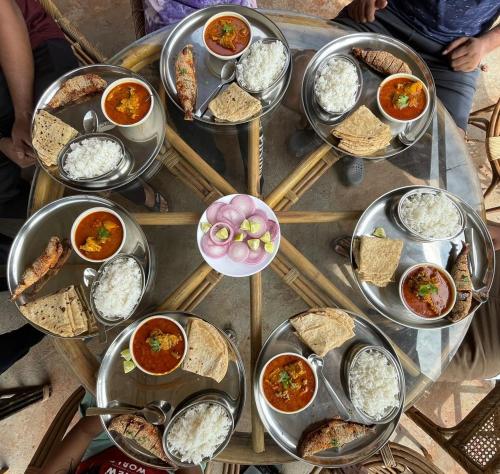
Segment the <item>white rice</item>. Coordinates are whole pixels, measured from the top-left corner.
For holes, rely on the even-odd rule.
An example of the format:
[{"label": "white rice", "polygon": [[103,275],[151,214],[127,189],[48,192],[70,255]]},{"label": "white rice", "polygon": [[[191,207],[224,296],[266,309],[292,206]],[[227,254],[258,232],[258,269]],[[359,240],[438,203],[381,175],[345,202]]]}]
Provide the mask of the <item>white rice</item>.
[{"label": "white rice", "polygon": [[123,156],[122,150],[118,143],[110,140],[96,137],[92,137],[70,145],[70,149],[67,154],[63,168],[71,179],[87,179],[101,176],[111,171],[117,167]]},{"label": "white rice", "polygon": [[375,420],[378,420],[384,417],[390,409],[399,406],[399,393],[398,378],[396,369],[382,352],[372,350],[363,352],[358,358],[350,371],[351,400],[355,406]]},{"label": "white rice", "polygon": [[358,75],[355,67],[350,61],[340,58],[331,58],[327,62],[321,69],[315,81],[314,90],[317,99],[322,108],[329,112],[343,112],[353,107],[355,103],[356,96],[359,86]]},{"label": "white rice", "polygon": [[167,436],[167,447],[170,452],[181,458],[181,462],[186,462],[194,464],[199,464],[203,459],[211,458],[217,449],[225,440],[232,426],[231,420],[224,409],[219,405],[211,403],[200,403],[187,410],[184,414],[177,418],[173,424]]},{"label": "white rice", "polygon": [[140,298],[142,291],[142,275],[138,263],[132,258],[123,257],[116,260],[106,266],[102,275],[93,293],[93,300],[96,308],[101,315],[107,319],[122,319],[127,317],[131,314]]},{"label": "white rice", "polygon": [[264,43],[260,40],[251,45],[246,55],[238,62],[237,69],[238,81],[246,88],[253,91],[260,91],[271,86],[283,70],[287,57],[287,53],[283,44],[279,41]]},{"label": "white rice", "polygon": [[413,231],[423,237],[428,238],[444,238],[451,237],[459,231],[461,224],[460,219],[460,215],[456,207],[448,197],[442,193],[419,192],[412,195],[405,199],[401,206],[400,217],[405,225],[406,225]]}]

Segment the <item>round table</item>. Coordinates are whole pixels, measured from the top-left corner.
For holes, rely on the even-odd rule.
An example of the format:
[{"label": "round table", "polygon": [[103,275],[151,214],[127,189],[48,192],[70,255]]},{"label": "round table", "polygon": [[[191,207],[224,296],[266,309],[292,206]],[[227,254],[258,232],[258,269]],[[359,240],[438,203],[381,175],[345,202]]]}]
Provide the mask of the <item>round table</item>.
[{"label": "round table", "polygon": [[[422,139],[407,151],[387,160],[365,162],[365,180],[358,187],[345,187],[340,183],[335,165],[340,156],[325,143],[300,162],[287,152],[287,141],[299,125],[300,115],[281,105],[262,121],[254,120],[245,127],[212,129],[182,122],[175,107],[167,101],[159,76],[160,49],[172,28],[168,27],[139,40],[113,57],[110,62],[143,74],[158,87],[169,116],[165,145],[155,165],[145,173],[144,179],[168,196],[171,209],[169,213],[144,212],[144,208],[128,200],[129,190],[114,191],[109,198],[123,204],[144,228],[155,255],[155,274],[147,299],[141,306],[141,315],[153,309],[194,311],[221,327],[232,325],[238,335],[238,344],[247,368],[248,402],[233,439],[217,460],[244,464],[288,462],[292,460],[265,435],[251,398],[252,370],[263,340],[279,323],[309,306],[333,305],[364,314],[387,334],[400,356],[406,375],[406,406],[410,407],[429,385],[438,378],[455,353],[470,323],[470,318],[446,330],[416,330],[397,325],[372,310],[355,285],[350,264],[332,252],[329,243],[333,236],[351,233],[360,214],[376,197],[394,188],[411,184],[425,184],[444,188],[458,195],[478,211],[484,209],[480,185],[463,140],[451,117],[439,102],[435,118]],[[248,279],[224,278],[203,262],[195,244],[196,225],[201,214],[208,204],[226,193],[245,192],[261,196],[259,162],[263,155],[264,199],[278,214],[283,235],[278,255],[266,271]],[[293,50],[317,49],[346,32],[334,23],[310,16],[273,11],[263,11],[281,28]],[[55,346],[88,390],[95,390],[96,374],[99,365],[95,355],[102,353],[119,329],[108,332],[108,343],[54,339]],[[69,191],[39,171],[34,182],[31,201],[32,212]]]}]

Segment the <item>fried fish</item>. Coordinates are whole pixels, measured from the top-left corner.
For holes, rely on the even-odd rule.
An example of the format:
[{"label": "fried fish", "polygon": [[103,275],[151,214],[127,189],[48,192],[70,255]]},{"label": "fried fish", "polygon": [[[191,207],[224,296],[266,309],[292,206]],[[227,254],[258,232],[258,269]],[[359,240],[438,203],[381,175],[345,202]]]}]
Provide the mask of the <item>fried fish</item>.
[{"label": "fried fish", "polygon": [[392,54],[385,51],[377,50],[369,50],[358,48],[353,48],[353,53],[355,57],[362,60],[373,69],[386,75],[401,73],[411,74],[412,72],[409,66],[403,61]]},{"label": "fried fish", "polygon": [[107,86],[107,82],[97,74],[90,73],[73,77],[64,82],[61,87],[50,101],[48,105],[51,109],[57,109],[69,104],[81,102],[90,96],[103,91]]},{"label": "fried fish", "polygon": [[337,418],[328,421],[311,431],[305,433],[299,443],[298,449],[300,457],[306,458],[322,451],[333,448],[339,448],[366,435],[374,429],[358,423],[344,421]]},{"label": "fried fish", "polygon": [[180,103],[185,113],[184,119],[191,121],[193,120],[193,112],[196,106],[197,92],[197,85],[195,64],[193,50],[193,46],[188,43],[182,50],[177,57],[175,64],[175,71],[177,95]]},{"label": "fried fish", "polygon": [[457,294],[457,298],[454,306],[448,316],[449,319],[454,322],[460,321],[468,315],[472,304],[472,292],[473,288],[468,264],[470,245],[464,242],[461,251],[452,267],[451,274],[456,286]]}]

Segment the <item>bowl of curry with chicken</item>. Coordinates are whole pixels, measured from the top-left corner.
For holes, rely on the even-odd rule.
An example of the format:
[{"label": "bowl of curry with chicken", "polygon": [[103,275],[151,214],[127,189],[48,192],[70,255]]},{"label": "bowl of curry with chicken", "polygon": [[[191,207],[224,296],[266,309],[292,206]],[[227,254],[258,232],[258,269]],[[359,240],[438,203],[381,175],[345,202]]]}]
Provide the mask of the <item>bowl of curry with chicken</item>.
[{"label": "bowl of curry with chicken", "polygon": [[174,320],[166,316],[153,316],[143,320],[137,327],[132,334],[129,347],[133,362],[142,371],[150,375],[159,376],[166,375],[177,369],[182,363],[186,355],[188,347],[186,333],[180,324]]},{"label": "bowl of curry with chicken", "polygon": [[154,104],[154,99],[152,91],[150,87],[146,82],[139,79],[130,77],[117,80],[111,83],[104,91],[101,98],[101,108],[104,115],[108,121],[120,127],[135,127],[145,122],[151,114]]},{"label": "bowl of curry with chicken", "polygon": [[283,414],[296,414],[308,408],[313,402],[316,396],[318,389],[318,381],[316,373],[306,358],[301,355],[294,353],[282,353],[275,356],[268,361],[261,372],[259,386],[264,399],[269,406],[274,410]]},{"label": "bowl of curry with chicken", "polygon": [[391,75],[381,82],[377,92],[377,102],[380,111],[385,118],[391,121],[399,123],[405,123],[417,120],[425,114],[429,105],[429,94],[426,85],[418,78],[411,74],[400,73]]},{"label": "bowl of curry with chicken", "polygon": [[83,212],[76,218],[71,229],[71,240],[72,246],[75,251],[81,258],[90,262],[103,262],[108,260],[120,252],[124,244],[126,236],[126,231],[123,219],[114,211],[105,207],[94,207]]}]

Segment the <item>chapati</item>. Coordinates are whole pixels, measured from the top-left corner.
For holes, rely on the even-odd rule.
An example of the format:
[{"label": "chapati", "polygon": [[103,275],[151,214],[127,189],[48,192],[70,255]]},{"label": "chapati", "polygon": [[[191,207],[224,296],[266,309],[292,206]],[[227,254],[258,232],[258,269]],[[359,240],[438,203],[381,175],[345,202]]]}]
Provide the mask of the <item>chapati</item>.
[{"label": "chapati", "polygon": [[233,83],[209,103],[209,109],[214,116],[216,121],[235,122],[246,120],[258,113],[262,109],[262,105],[260,101],[239,87],[236,83]]}]

